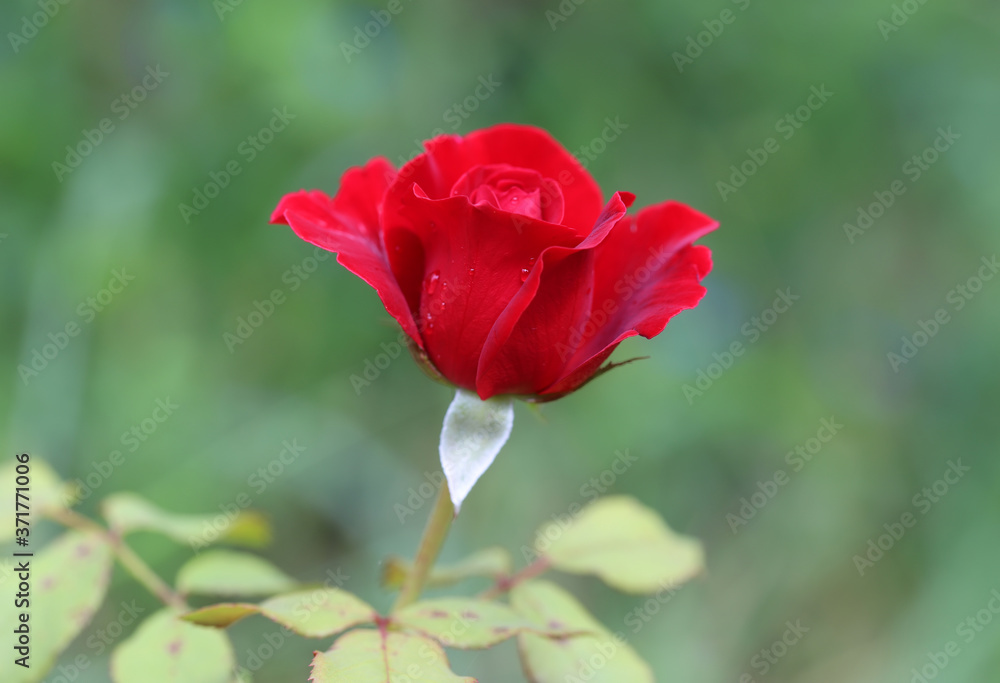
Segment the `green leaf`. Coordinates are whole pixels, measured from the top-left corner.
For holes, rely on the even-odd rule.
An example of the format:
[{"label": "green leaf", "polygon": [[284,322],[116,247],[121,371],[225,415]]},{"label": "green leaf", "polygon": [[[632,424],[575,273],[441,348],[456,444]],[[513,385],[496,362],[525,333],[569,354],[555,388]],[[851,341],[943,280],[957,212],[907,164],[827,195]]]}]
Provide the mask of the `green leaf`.
[{"label": "green leaf", "polygon": [[568,593],[550,582],[535,579],[515,587],[511,593],[512,607],[521,615],[537,624],[591,632],[595,635],[579,635],[562,638],[550,638],[529,633],[518,635],[519,649],[524,666],[532,683],[560,683],[577,680],[593,683],[655,683],[651,668],[625,641],[621,634],[613,634],[605,629]]},{"label": "green leaf", "polygon": [[425,681],[429,683],[477,683],[477,679],[458,676],[451,671],[445,653],[434,641],[415,635],[396,632],[367,629],[359,629],[346,634],[337,640],[328,652],[317,653],[312,663],[311,683],[396,683],[400,681]]},{"label": "green leaf", "polygon": [[[454,564],[434,567],[426,583],[426,587],[441,587],[450,586],[470,578],[485,577],[496,579],[510,574],[512,570],[512,562],[508,551],[499,547],[491,547],[479,551]],[[399,589],[412,568],[412,563],[394,556],[385,561],[381,579],[383,587],[392,590]]]},{"label": "green leaf", "polygon": [[225,628],[248,616],[260,613],[260,606],[249,603],[221,603],[205,607],[181,615],[181,619],[200,625],[221,628]]},{"label": "green leaf", "polygon": [[[41,516],[67,508],[75,502],[72,486],[62,481],[51,467],[44,461],[36,457],[31,457],[28,463],[22,463],[12,460],[0,467],[0,509],[12,512],[16,511],[18,479],[19,473],[17,468],[27,469],[27,476],[29,490],[23,493],[28,499],[20,498],[21,502],[28,505],[32,514]],[[7,541],[15,536],[15,525],[11,523],[4,523],[0,532],[0,541]]]},{"label": "green leaf", "polygon": [[116,493],[105,499],[101,506],[102,513],[113,530],[122,535],[137,531],[151,531],[165,535],[180,543],[186,543],[197,549],[218,541],[254,547],[260,547],[268,544],[271,537],[270,526],[264,517],[252,510],[242,510],[236,513],[200,514],[175,514],[163,510],[137,495],[129,493]]},{"label": "green leaf", "polygon": [[215,630],[192,625],[179,619],[177,613],[169,608],[156,613],[141,624],[133,635],[126,640],[111,654],[111,676],[114,683],[228,683],[232,680],[235,661],[232,648],[227,637]]},{"label": "green leaf", "polygon": [[185,594],[202,594],[244,596],[271,595],[292,590],[297,586],[295,581],[270,563],[256,556],[247,553],[225,550],[212,550],[197,556],[184,565],[178,573],[177,582],[177,589]]},{"label": "green leaf", "polygon": [[312,590],[305,590],[268,599],[258,605],[247,603],[229,603],[207,607],[185,614],[182,618],[192,623],[224,628],[251,614],[260,614],[305,637],[321,638],[331,636],[351,627],[374,622],[377,614],[373,608],[349,592],[334,588],[324,588]]},{"label": "green leaf", "polygon": [[586,507],[567,528],[555,523],[539,530],[536,548],[539,553],[547,556],[553,567],[566,572],[597,575],[610,585],[624,591],[636,593],[653,593],[667,586],[675,586],[692,578],[701,572],[704,566],[704,552],[700,541],[673,532],[655,512],[628,496],[616,496],[601,499]]},{"label": "green leaf", "polygon": [[551,635],[564,635],[576,631],[558,630],[526,620],[506,605],[479,599],[465,598],[443,598],[423,601],[409,606],[392,615],[393,623],[433,638],[445,646],[463,649],[481,649],[488,648],[524,631],[541,631]]},{"label": "green leaf", "polygon": [[[70,531],[55,540],[33,558],[14,558],[13,585],[5,586],[5,594],[0,603],[0,621],[6,634],[4,639],[8,644],[3,655],[4,662],[0,669],[4,683],[30,683],[41,680],[60,654],[80,633],[90,621],[105,597],[112,566],[112,550],[106,538],[102,533]],[[15,637],[12,632],[20,623],[21,613],[29,614],[30,644],[30,670],[14,665],[13,660],[21,655],[12,649]],[[18,579],[17,564],[21,561],[29,562],[30,606],[26,608],[14,606]]]}]

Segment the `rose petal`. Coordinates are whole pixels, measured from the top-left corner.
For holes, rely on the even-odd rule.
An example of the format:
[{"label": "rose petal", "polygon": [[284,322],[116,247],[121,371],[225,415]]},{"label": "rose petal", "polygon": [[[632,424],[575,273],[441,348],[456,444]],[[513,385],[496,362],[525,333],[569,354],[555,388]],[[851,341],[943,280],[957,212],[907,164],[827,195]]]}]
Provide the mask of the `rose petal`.
[{"label": "rose petal", "polygon": [[425,274],[419,312],[419,325],[429,357],[440,372],[458,386],[474,391],[480,352],[497,318],[520,288],[542,250],[551,245],[569,246],[579,241],[576,233],[568,228],[501,211],[486,204],[474,205],[464,196],[433,200],[412,192],[399,206],[400,219],[422,243],[425,262]]},{"label": "rose petal", "polygon": [[[667,202],[641,210],[634,221],[619,223],[597,250],[595,302],[615,302],[619,308],[605,323],[587,330],[586,338],[567,363],[567,370],[557,383],[542,392],[548,394],[569,391],[575,388],[569,380],[579,368],[611,350],[626,338],[637,334],[649,339],[662,332],[670,318],[683,310],[695,307],[707,291],[699,283],[712,269],[711,251],[705,246],[689,246],[693,242],[718,227],[717,222],[685,205],[675,202]],[[584,329],[586,321],[581,321],[579,329]]]},{"label": "rose petal", "polygon": [[552,223],[561,223],[564,215],[564,198],[559,184],[533,170],[513,167],[507,164],[493,164],[473,167],[460,177],[451,190],[449,196],[467,196],[473,204],[486,203],[505,211],[525,215]]},{"label": "rose petal", "polygon": [[[571,351],[567,352],[567,335],[576,323],[588,314],[593,299],[595,246],[599,244],[624,216],[634,197],[629,194],[615,193],[587,239],[575,248],[553,247],[545,250],[522,288],[498,318],[483,349],[477,373],[477,390],[482,398],[501,393],[530,394],[539,393],[560,378]],[[540,288],[544,286],[543,296],[539,296]]]},{"label": "rose petal", "polygon": [[576,249],[554,248],[546,251],[540,259],[538,271],[502,314],[482,354],[477,386],[481,398],[499,393],[556,394],[573,390],[589,379],[622,340],[639,333],[648,338],[660,333],[670,318],[681,310],[695,306],[705,292],[698,282],[711,268],[710,254],[706,248],[685,246],[716,227],[717,223],[681,204],[670,202],[642,210],[636,219],[613,220],[600,226]]},{"label": "rose petal", "polygon": [[449,135],[440,136],[425,143],[426,152],[419,155],[403,166],[389,191],[387,202],[389,212],[396,208],[395,198],[405,196],[415,182],[432,199],[441,199],[449,196],[451,189],[462,175],[475,166],[494,164],[502,164],[534,170],[558,183],[562,191],[565,209],[562,224],[574,229],[581,238],[588,234],[603,205],[601,189],[579,162],[546,131],[531,126],[504,124],[473,132],[464,137]]},{"label": "rose petal", "polygon": [[707,247],[696,245],[683,248],[657,273],[658,281],[637,292],[633,301],[628,303],[615,321],[603,326],[607,330],[618,329],[623,330],[609,341],[607,333],[595,335],[593,341],[584,345],[567,366],[568,370],[562,378],[540,394],[544,395],[559,394],[573,391],[587,381],[590,377],[610,355],[620,342],[629,337],[639,335],[649,339],[662,332],[670,318],[683,310],[696,307],[706,292],[699,282],[712,269],[711,252]]},{"label": "rose petal", "polygon": [[[323,249],[337,253],[337,262],[375,288],[386,309],[419,347],[423,346],[410,306],[390,266],[379,227],[379,205],[395,172],[385,159],[375,158],[363,167],[349,169],[343,176],[338,193],[333,199],[320,191],[299,191],[283,196],[271,218],[272,223],[289,225],[300,238]],[[410,260],[419,259],[419,253],[411,251],[403,255]],[[416,268],[422,272],[422,264]]]}]

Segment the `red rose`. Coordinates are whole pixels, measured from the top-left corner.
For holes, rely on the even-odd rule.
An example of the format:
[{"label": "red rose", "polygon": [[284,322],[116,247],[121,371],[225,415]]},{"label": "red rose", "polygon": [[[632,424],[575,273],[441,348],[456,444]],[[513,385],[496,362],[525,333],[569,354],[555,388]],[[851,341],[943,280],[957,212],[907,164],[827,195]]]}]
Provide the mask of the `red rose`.
[{"label": "red rose", "polygon": [[464,136],[445,135],[426,142],[424,151],[397,171],[382,157],[344,173],[338,193],[332,198],[320,191],[300,191],[283,197],[270,220],[288,225],[304,240],[338,254],[337,261],[375,288],[386,308],[412,340],[415,353],[453,384],[477,393],[481,398],[512,393],[537,400],[553,399],[573,391],[594,376],[622,339],[638,334],[650,339],[661,332],[672,315],[698,304],[705,292],[699,281],[712,269],[709,249],[691,243],[717,227],[717,223],[681,203],[665,202],[626,216],[634,195],[617,192],[603,209],[601,190],[579,163],[544,130],[505,123]]}]

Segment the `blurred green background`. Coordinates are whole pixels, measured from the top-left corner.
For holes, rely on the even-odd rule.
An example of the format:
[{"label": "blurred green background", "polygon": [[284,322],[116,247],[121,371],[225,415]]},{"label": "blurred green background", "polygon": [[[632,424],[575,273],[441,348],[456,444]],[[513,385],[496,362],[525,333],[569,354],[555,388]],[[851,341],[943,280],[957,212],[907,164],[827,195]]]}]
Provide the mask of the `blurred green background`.
[{"label": "blurred green background", "polygon": [[[264,555],[299,579],[318,581],[339,570],[348,588],[387,608],[391,599],[377,587],[378,564],[388,553],[412,554],[430,504],[401,521],[396,512],[437,466],[437,437],[451,391],[426,380],[405,352],[358,392],[352,382],[399,334],[369,287],[328,259],[308,274],[313,248],[266,220],[281,194],[304,187],[335,191],[341,172],[376,155],[408,159],[427,136],[512,121],[542,126],[583,157],[605,192],[635,191],[639,207],[674,197],[720,220],[723,228],[705,239],[716,259],[702,306],[682,314],[654,341],[629,340],[614,358],[650,355],[543,409],[544,420],[519,407],[513,437],[465,506],[443,554],[447,560],[496,543],[519,553],[540,523],[590,499],[592,477],[655,508],[678,530],[705,540],[709,572],[662,604],[612,592],[596,580],[561,577],[611,629],[623,631],[665,682],[906,682],[951,640],[962,651],[929,681],[1000,682],[1000,618],[987,608],[1000,582],[1000,466],[997,462],[1000,278],[975,282],[999,249],[1000,6],[987,0],[815,3],[718,0],[710,3],[409,0],[366,44],[359,36],[389,2],[75,2],[60,6],[29,39],[19,40],[40,5],[21,0],[2,5],[0,60],[0,356],[7,373],[0,399],[4,449],[47,458],[66,479],[84,478],[118,449],[126,459],[79,508],[90,515],[111,491],[136,491],[170,510],[212,513],[244,493],[273,520],[277,539]],[[143,589],[117,569],[108,604],[61,661],[82,653],[96,661],[78,680],[105,681],[106,658],[87,646],[87,636],[113,619],[123,599],[156,606]],[[452,653],[453,669],[491,683],[523,682],[513,643],[482,653]],[[329,644],[295,640],[278,649],[254,677],[261,683],[306,680],[311,652]],[[190,555],[190,549],[144,534],[133,545],[168,579]],[[857,559],[906,513],[917,522],[862,574]],[[286,299],[239,345],[224,340],[276,288]],[[273,625],[250,619],[232,630],[243,665]],[[34,375],[22,371],[70,322],[81,330]],[[906,189],[862,231],[844,229],[891,187]],[[251,477],[277,462],[287,440],[306,448],[262,489]],[[810,630],[772,664],[760,653],[784,635],[789,621]],[[179,406],[140,441],[122,437],[152,415],[158,399]],[[195,197],[234,160],[240,173],[194,214]],[[277,108],[295,117],[265,145],[252,142]],[[745,161],[754,172],[734,193],[719,189]],[[786,312],[770,314],[777,289],[799,297]],[[637,461],[611,482],[610,466],[626,449]],[[841,426],[827,444],[811,441],[830,417]],[[978,612],[981,625],[970,642],[955,629]],[[933,489],[957,459],[970,473]],[[948,318],[931,337],[919,333],[941,308]],[[597,146],[609,119],[628,126]],[[826,87],[825,103],[808,110],[811,89]],[[924,153],[949,126],[957,139]],[[748,161],[774,137],[766,163]],[[787,455],[799,447],[816,452],[809,462]],[[128,285],[102,292],[120,270]],[[477,98],[480,77],[500,84]]]}]

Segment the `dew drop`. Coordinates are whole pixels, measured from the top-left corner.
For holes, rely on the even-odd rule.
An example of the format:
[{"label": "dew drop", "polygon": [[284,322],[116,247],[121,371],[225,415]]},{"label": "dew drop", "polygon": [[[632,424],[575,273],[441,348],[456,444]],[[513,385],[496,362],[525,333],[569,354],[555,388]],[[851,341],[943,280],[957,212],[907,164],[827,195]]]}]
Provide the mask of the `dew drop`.
[{"label": "dew drop", "polygon": [[521,281],[524,282],[527,278],[537,259],[535,258],[530,258],[526,267],[521,269]]},{"label": "dew drop", "polygon": [[472,276],[475,274],[475,268],[471,267],[468,270],[469,275]]},{"label": "dew drop", "polygon": [[424,292],[428,295],[433,295],[437,288],[440,277],[439,271],[433,271],[427,278],[424,283]]}]

